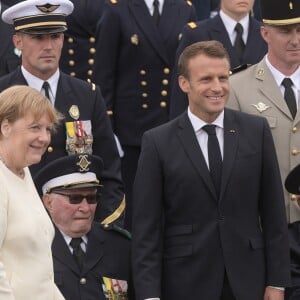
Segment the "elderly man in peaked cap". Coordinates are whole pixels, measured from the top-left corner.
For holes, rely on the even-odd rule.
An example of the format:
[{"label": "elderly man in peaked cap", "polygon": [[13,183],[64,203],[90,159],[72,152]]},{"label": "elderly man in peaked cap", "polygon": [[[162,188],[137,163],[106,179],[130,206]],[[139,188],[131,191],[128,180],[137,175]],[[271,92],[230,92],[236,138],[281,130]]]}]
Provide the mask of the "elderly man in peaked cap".
[{"label": "elderly man in peaked cap", "polygon": [[12,38],[16,48],[22,52],[22,66],[0,79],[0,91],[12,85],[19,84],[28,85],[35,88],[45,94],[54,105],[65,117],[64,123],[52,137],[52,141],[42,159],[40,163],[31,167],[32,176],[41,168],[57,158],[78,153],[86,153],[98,155],[103,158],[104,164],[102,179],[106,188],[103,193],[101,211],[96,210],[95,218],[103,223],[107,224],[116,221],[121,223],[120,217],[125,207],[124,192],[120,169],[120,160],[110,122],[106,113],[106,108],[99,87],[65,74],[59,70],[59,62],[64,39],[63,32],[67,30],[66,17],[73,12],[73,3],[68,0],[30,0],[21,2],[9,8],[1,15],[5,23],[13,24],[15,33]]},{"label": "elderly man in peaked cap", "polygon": [[115,225],[103,225],[93,222],[94,215],[97,205],[101,205],[101,176],[103,169],[103,162],[98,156],[84,154],[78,154],[60,158],[49,163],[36,174],[35,179],[39,192],[56,228],[56,232],[52,247],[54,266],[55,282],[66,299],[79,300],[87,299],[91,300],[108,299],[128,299],[128,284],[130,272],[130,250],[129,233]]}]

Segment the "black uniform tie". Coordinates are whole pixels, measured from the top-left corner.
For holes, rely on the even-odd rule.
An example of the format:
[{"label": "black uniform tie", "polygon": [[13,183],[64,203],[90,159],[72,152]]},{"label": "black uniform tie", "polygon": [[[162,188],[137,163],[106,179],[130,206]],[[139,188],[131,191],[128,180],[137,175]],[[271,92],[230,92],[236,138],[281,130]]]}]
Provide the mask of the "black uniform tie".
[{"label": "black uniform tie", "polygon": [[159,0],[154,0],[153,3],[154,10],[153,11],[153,17],[152,15],[155,24],[158,25],[159,23],[160,16],[159,9]]},{"label": "black uniform tie", "polygon": [[243,26],[239,23],[237,23],[235,27],[236,34],[236,38],[234,43],[234,47],[236,51],[237,56],[239,59],[241,63],[242,60],[245,47],[245,45],[242,37],[243,35]]},{"label": "black uniform tie", "polygon": [[284,94],[284,98],[290,111],[293,118],[294,120],[297,110],[296,100],[294,92],[292,88],[293,83],[291,79],[289,78],[284,78],[282,82],[282,86],[283,85],[285,89]]},{"label": "black uniform tie", "polygon": [[208,152],[209,168],[212,179],[218,196],[219,197],[221,183],[222,167],[222,158],[219,143],[216,134],[216,126],[214,125],[206,125],[201,128],[208,133],[208,141],[207,148]]},{"label": "black uniform tie", "polygon": [[43,90],[44,88],[45,95],[50,101],[50,97],[49,92],[50,86],[48,82],[46,81],[45,80],[42,86]]},{"label": "black uniform tie", "polygon": [[82,238],[72,238],[70,245],[73,249],[73,256],[75,259],[80,269],[82,269],[83,262],[84,260],[85,253],[82,249],[80,245],[82,241]]}]

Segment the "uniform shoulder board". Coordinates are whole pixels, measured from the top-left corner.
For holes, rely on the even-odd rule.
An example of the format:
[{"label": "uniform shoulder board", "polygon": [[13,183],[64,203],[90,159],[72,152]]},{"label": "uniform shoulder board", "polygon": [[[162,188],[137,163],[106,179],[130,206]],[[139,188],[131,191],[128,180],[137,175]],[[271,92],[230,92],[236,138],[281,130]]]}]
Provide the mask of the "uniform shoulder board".
[{"label": "uniform shoulder board", "polygon": [[192,2],[189,0],[186,1],[186,2],[188,6],[192,6]]},{"label": "uniform shoulder board", "polygon": [[110,0],[111,4],[117,4],[118,2],[118,0]]},{"label": "uniform shoulder board", "polygon": [[123,228],[122,228],[119,226],[115,224],[101,224],[103,229],[106,230],[111,230],[119,233],[128,239],[131,239],[131,235],[130,232]]},{"label": "uniform shoulder board", "polygon": [[251,64],[243,64],[241,65],[240,65],[234,68],[230,71],[230,75],[232,75],[244,70],[251,66]]},{"label": "uniform shoulder board", "polygon": [[197,28],[197,24],[194,22],[189,22],[187,25],[192,29],[193,29]]}]

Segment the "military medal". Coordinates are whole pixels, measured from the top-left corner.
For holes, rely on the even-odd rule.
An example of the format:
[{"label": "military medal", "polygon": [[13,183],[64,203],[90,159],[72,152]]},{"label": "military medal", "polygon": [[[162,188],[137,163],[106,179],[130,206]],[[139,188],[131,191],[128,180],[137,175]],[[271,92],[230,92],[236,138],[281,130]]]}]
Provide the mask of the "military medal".
[{"label": "military medal", "polygon": [[73,119],[78,120],[80,115],[79,109],[77,105],[72,105],[69,110],[69,114]]}]

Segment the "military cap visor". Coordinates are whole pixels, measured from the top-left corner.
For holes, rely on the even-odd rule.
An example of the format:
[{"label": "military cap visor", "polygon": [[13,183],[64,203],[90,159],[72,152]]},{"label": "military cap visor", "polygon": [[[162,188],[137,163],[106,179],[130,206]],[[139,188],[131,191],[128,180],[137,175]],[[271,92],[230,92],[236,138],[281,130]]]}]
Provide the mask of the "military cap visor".
[{"label": "military cap visor", "polygon": [[103,163],[101,158],[95,155],[81,154],[77,154],[75,155],[65,156],[51,162],[41,169],[34,177],[34,181],[40,195],[58,190],[66,190],[82,188],[100,188],[100,178],[103,167]]},{"label": "military cap visor", "polygon": [[300,164],[291,170],[287,177],[285,181],[285,187],[287,191],[293,194],[295,194],[300,195]]},{"label": "military cap visor", "polygon": [[291,25],[300,23],[300,0],[262,0],[261,3],[262,20],[265,24],[277,26]]},{"label": "military cap visor", "polygon": [[15,32],[22,32],[30,34],[45,34],[62,32],[67,30],[66,16],[70,14],[73,10],[73,4],[68,0],[50,0],[48,3],[47,0],[32,0],[28,1],[23,1],[9,8],[3,12],[2,17],[3,21],[9,24],[13,24]]}]

